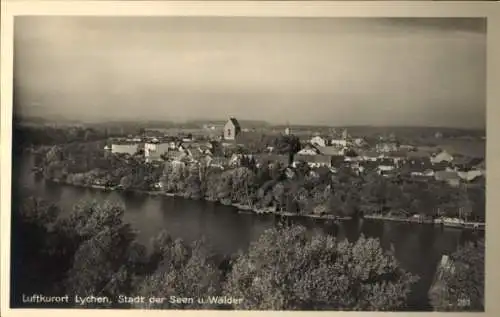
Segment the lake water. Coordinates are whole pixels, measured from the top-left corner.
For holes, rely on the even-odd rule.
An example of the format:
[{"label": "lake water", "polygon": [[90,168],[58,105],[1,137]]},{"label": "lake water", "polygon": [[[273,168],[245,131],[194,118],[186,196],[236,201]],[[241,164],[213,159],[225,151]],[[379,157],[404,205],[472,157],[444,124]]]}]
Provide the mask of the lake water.
[{"label": "lake water", "polygon": [[[29,191],[47,199],[56,202],[65,209],[70,209],[74,204],[83,199],[94,199],[99,201],[110,200],[121,202],[127,207],[124,217],[138,232],[138,239],[144,244],[148,244],[150,239],[165,228],[174,238],[181,238],[187,242],[205,237],[218,253],[229,254],[246,249],[252,241],[256,240],[263,231],[276,225],[280,219],[274,216],[247,214],[239,214],[235,208],[214,203],[177,198],[108,192],[51,183],[36,178],[31,171],[31,156],[14,161],[16,169],[13,173],[13,192]],[[338,225],[315,219],[295,219],[292,221],[300,223],[313,231],[321,231],[354,241],[362,234],[366,236],[379,238],[383,247],[388,249],[393,245],[397,259],[404,268],[420,276],[420,280],[415,286],[410,300],[411,310],[425,310],[430,309],[427,296],[428,289],[432,281],[436,266],[442,255],[454,252],[458,246],[468,241],[472,241],[485,234],[425,225],[364,220],[344,222]]]}]

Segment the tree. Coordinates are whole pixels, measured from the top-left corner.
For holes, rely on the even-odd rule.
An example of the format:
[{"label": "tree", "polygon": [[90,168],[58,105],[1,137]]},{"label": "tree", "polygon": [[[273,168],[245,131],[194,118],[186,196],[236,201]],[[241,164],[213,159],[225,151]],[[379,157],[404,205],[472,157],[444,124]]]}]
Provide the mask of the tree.
[{"label": "tree", "polygon": [[451,264],[448,270],[444,270],[438,271],[436,282],[429,292],[429,296],[434,309],[438,311],[484,311],[484,291],[485,269],[484,257],[485,249],[484,240],[480,240],[476,244],[470,243],[463,247],[461,247],[454,253],[450,256]]},{"label": "tree", "polygon": [[13,202],[12,225],[12,243],[11,250],[12,264],[11,268],[13,283],[12,299],[15,300],[28,290],[45,294],[51,294],[54,290],[54,282],[61,280],[64,272],[60,272],[59,268],[64,268],[64,263],[61,263],[61,259],[56,252],[64,250],[58,250],[57,237],[57,233],[53,228],[60,213],[60,209],[55,205],[41,199],[34,197],[27,198],[14,196]]},{"label": "tree", "polygon": [[61,224],[67,228],[71,228],[76,235],[79,242],[73,257],[72,265],[67,274],[68,278],[65,282],[65,291],[82,296],[86,295],[103,296],[116,296],[130,292],[134,277],[141,272],[142,262],[145,256],[145,249],[134,242],[136,235],[129,224],[123,222],[124,206],[108,202],[100,203],[83,201],[76,205],[70,217]]},{"label": "tree", "polygon": [[255,179],[255,175],[252,170],[246,167],[238,167],[231,171],[232,178],[231,182],[232,186],[231,190],[232,192],[232,200],[236,201],[241,203],[250,205],[252,203],[255,196],[255,185],[254,181]]},{"label": "tree", "polygon": [[68,271],[68,279],[66,282],[67,292],[83,296],[87,295],[102,296],[119,296],[112,290],[123,290],[126,288],[120,285],[126,282],[128,253],[132,242],[135,238],[134,234],[128,225],[124,225],[116,227],[107,227],[88,240],[82,243],[75,254],[73,267]]},{"label": "tree", "polygon": [[[147,297],[164,297],[168,299],[171,296],[181,297],[200,298],[216,295],[220,291],[221,274],[213,260],[213,255],[209,252],[209,248],[204,240],[194,242],[191,246],[185,245],[180,239],[174,240],[165,232],[161,232],[153,242],[153,251],[151,263],[158,263],[156,270],[142,281],[137,289],[137,294]],[[181,304],[172,304],[167,300],[162,303],[152,304],[147,302],[138,306],[142,308],[202,308],[206,306],[197,302],[196,299],[193,303]]]},{"label": "tree", "polygon": [[186,185],[186,189],[185,196],[189,198],[196,199],[200,199],[202,196],[202,190],[201,185],[200,172],[199,168],[191,168],[188,172],[188,176],[185,181]]},{"label": "tree", "polygon": [[300,226],[272,228],[263,233],[257,242],[252,244],[247,254],[240,254],[236,260],[224,286],[225,292],[245,299],[237,309],[280,310],[297,309],[374,310],[384,310],[389,311],[403,308],[410,290],[410,286],[416,281],[416,277],[401,269],[393,255],[384,253],[378,240],[361,237],[357,242],[339,241],[331,236],[317,234],[311,237],[305,228]]},{"label": "tree", "polygon": [[124,205],[108,201],[102,202],[82,200],[74,206],[73,210],[68,219],[64,222],[67,227],[71,227],[73,231],[85,240],[89,239],[96,235],[101,231],[107,228],[124,226],[123,217],[125,209]]}]

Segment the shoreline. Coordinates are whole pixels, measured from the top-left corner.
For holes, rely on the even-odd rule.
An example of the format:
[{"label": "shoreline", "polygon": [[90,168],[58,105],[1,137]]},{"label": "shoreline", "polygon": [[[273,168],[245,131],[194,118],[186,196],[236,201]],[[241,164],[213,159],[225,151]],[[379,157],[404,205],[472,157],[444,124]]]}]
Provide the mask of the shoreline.
[{"label": "shoreline", "polygon": [[[325,214],[300,214],[288,212],[279,212],[270,207],[266,208],[255,208],[248,205],[237,203],[233,203],[225,204],[221,202],[202,198],[198,200],[220,204],[224,206],[230,206],[236,209],[238,213],[243,214],[270,215],[293,218],[306,218],[335,221],[337,222],[353,220],[353,217],[341,217]],[[423,219],[394,217],[381,215],[363,215],[358,218],[361,220],[365,219],[370,220],[399,222],[417,224],[424,224],[465,230],[467,229],[485,231],[485,223],[475,222],[462,222],[456,223],[444,222],[440,219]],[[94,189],[111,192],[125,192],[143,194],[151,196],[177,197],[185,199],[195,200],[194,198],[188,198],[181,194],[157,191],[137,190],[127,190],[112,188],[102,185],[79,185],[52,179],[43,179],[46,181],[64,185],[85,188]]]},{"label": "shoreline", "polygon": [[344,221],[354,219],[351,217],[339,217],[331,215],[302,214],[298,214],[289,212],[278,212],[271,208],[254,208],[248,205],[237,203],[232,203],[226,204],[219,201],[202,198],[198,199],[188,198],[181,194],[157,191],[138,190],[130,189],[118,189],[112,188],[102,185],[82,185],[74,184],[58,180],[48,179],[43,180],[58,184],[82,188],[93,189],[109,192],[118,192],[142,194],[150,196],[161,196],[174,198],[178,197],[183,199],[198,200],[219,204],[223,206],[229,206],[235,208],[239,214],[271,215],[285,217],[308,218],[327,220]]},{"label": "shoreline", "polygon": [[382,215],[364,215],[363,217],[364,219],[384,221],[401,222],[407,223],[424,224],[438,226],[443,226],[448,228],[465,229],[485,230],[485,223],[475,222],[461,222],[457,223],[453,222],[444,222],[440,219],[431,219],[433,220],[426,219],[404,218],[384,216]]}]

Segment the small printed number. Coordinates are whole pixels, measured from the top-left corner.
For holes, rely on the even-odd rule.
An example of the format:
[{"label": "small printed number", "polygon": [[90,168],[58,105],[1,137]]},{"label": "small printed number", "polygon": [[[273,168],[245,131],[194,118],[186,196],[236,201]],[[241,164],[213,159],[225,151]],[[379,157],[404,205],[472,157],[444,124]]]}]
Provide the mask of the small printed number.
[{"label": "small printed number", "polygon": [[458,305],[462,307],[470,306],[470,299],[459,299],[458,301]]}]

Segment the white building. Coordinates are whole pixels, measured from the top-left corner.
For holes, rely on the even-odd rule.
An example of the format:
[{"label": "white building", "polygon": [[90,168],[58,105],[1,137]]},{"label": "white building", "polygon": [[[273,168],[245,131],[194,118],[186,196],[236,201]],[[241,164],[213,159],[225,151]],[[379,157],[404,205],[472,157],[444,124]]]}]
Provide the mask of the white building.
[{"label": "white building", "polygon": [[450,162],[453,160],[453,156],[448,153],[449,152],[443,151],[438,154],[432,157],[431,156],[431,161],[434,165],[435,164],[443,162]]},{"label": "white building", "polygon": [[161,155],[169,151],[170,147],[170,143],[145,143],[144,149],[144,153],[146,161],[148,162],[161,160]]},{"label": "white building", "polygon": [[138,152],[139,148],[139,144],[135,143],[131,143],[133,144],[112,144],[111,147],[111,152],[114,153],[124,153],[128,154],[133,155]]},{"label": "white building", "polygon": [[315,155],[320,154],[320,151],[314,145],[308,144],[304,147],[304,148],[300,150],[297,154],[302,155]]},{"label": "white building", "polygon": [[348,143],[347,140],[341,139],[334,139],[330,141],[330,144],[333,146],[343,147],[347,147]]},{"label": "white building", "polygon": [[481,171],[477,170],[470,170],[472,171],[464,172],[458,172],[458,176],[463,180],[468,181],[472,181],[478,177],[483,176],[483,174]]},{"label": "white building", "polygon": [[314,136],[310,141],[311,144],[314,145],[322,147],[325,147],[327,144],[327,140],[326,140],[320,136]]}]

